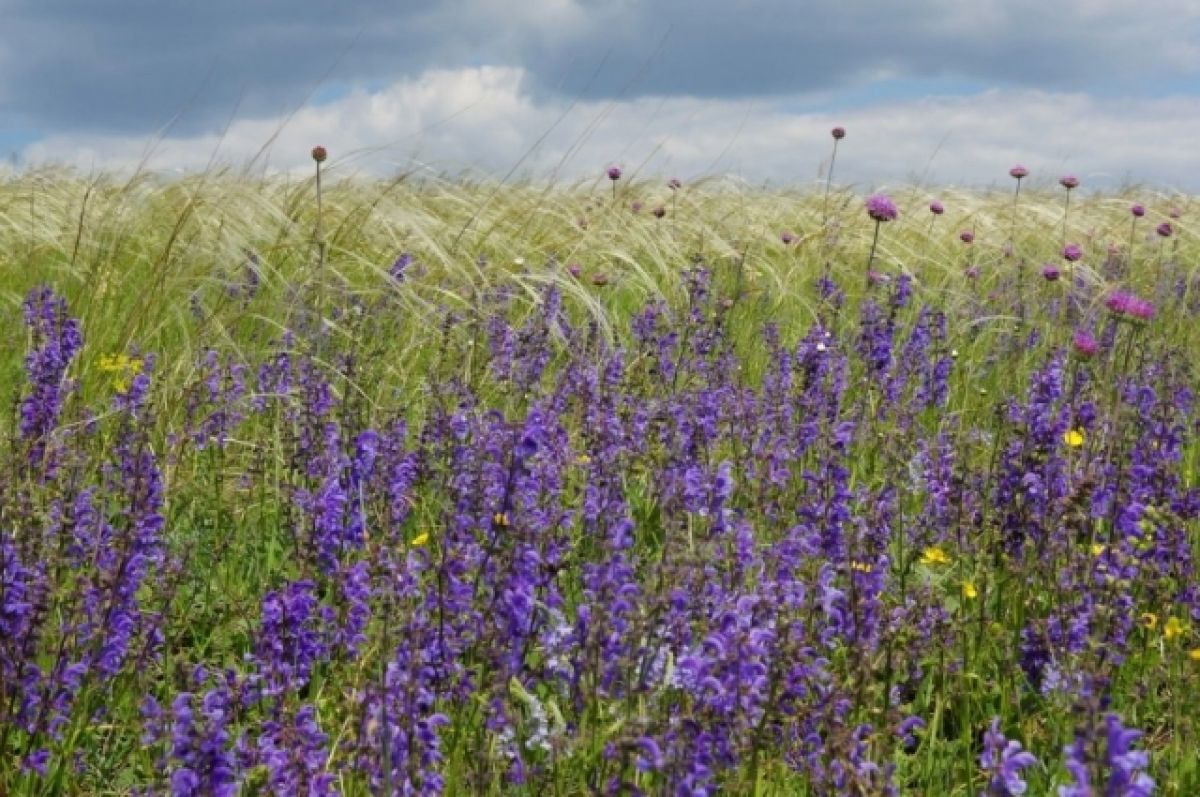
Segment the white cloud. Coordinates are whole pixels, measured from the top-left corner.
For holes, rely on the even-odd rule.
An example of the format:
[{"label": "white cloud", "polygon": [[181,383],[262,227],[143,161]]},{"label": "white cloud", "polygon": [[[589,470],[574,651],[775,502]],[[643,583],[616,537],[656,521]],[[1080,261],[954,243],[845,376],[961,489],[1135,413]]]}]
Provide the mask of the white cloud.
[{"label": "white cloud", "polygon": [[[549,129],[545,139],[525,160],[522,171],[535,177],[549,176],[565,161],[559,178],[592,177],[613,161],[649,173],[690,178],[709,173],[735,173],[749,179],[793,183],[813,180],[830,149],[829,127],[844,124],[850,133],[839,148],[836,181],[866,185],[910,181],[923,175],[928,184],[1007,183],[1007,167],[1020,160],[1038,177],[1050,180],[1067,170],[1078,174],[1087,186],[1115,185],[1126,179],[1188,190],[1200,188],[1200,97],[1183,96],[1154,99],[1102,100],[1087,95],[1028,90],[997,90],[966,97],[937,97],[864,106],[838,115],[789,111],[810,98],[792,97],[777,101],[736,101],[676,97],[584,102],[571,107],[559,100],[534,101],[523,70],[511,66],[430,71],[372,93],[361,89],[326,105],[304,108],[290,118],[238,119],[223,136],[168,137],[152,145],[151,169],[203,169],[215,150],[220,162],[242,165],[278,133],[268,156],[272,168],[308,170],[310,146],[321,142],[331,153],[331,167],[343,173],[386,173],[418,161],[439,172],[473,169],[502,174],[519,161]],[[150,143],[146,138],[68,134],[50,136],[27,147],[22,156],[31,163],[64,162],[84,168],[131,168],[140,162]]]}]

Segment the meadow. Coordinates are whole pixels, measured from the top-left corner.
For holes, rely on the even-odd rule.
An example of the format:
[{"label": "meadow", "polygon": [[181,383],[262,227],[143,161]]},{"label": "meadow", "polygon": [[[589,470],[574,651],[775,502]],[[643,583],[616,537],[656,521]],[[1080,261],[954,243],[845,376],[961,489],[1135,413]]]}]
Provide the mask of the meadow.
[{"label": "meadow", "polygon": [[999,173],[991,191],[898,186],[870,197],[853,187],[769,188],[720,179],[679,182],[619,173],[556,186],[410,175],[388,180],[342,177],[331,160],[306,177],[257,177],[219,169],[173,179],[44,169],[7,175],[0,183],[0,376],[6,413],[0,445],[0,794],[1035,795],[1200,795],[1200,487],[1197,483],[1198,244],[1193,200],[1140,188],[1097,194],[1056,176]]}]

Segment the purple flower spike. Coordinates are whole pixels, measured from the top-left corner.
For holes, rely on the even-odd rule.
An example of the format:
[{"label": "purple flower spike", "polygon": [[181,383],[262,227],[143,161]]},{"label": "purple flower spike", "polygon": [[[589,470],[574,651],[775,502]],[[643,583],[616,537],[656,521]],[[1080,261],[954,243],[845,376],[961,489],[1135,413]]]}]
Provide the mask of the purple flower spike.
[{"label": "purple flower spike", "polygon": [[1140,218],[1144,216],[1146,211],[1144,206],[1140,204],[1136,203],[1130,206],[1130,210],[1131,214],[1136,218]]},{"label": "purple flower spike", "polygon": [[1083,249],[1077,244],[1072,244],[1065,245],[1062,251],[1062,257],[1069,262],[1077,262],[1083,257]]},{"label": "purple flower spike", "polygon": [[868,215],[877,222],[886,222],[895,220],[898,216],[898,210],[893,201],[887,196],[883,194],[878,194],[870,196],[865,202],[865,205]]},{"label": "purple flower spike", "polygon": [[1027,168],[1020,164],[1016,164],[1009,171],[1010,176],[1018,180],[1020,180],[1027,176],[1029,172]]},{"label": "purple flower spike", "polygon": [[930,212],[935,215],[942,215],[944,212],[944,205],[939,201],[935,200],[930,203],[929,208]]}]

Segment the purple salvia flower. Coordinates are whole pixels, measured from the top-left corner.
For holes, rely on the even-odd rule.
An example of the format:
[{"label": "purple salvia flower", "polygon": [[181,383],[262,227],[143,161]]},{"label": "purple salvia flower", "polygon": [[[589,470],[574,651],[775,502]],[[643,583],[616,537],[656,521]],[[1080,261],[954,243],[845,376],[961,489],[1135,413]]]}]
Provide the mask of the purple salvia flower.
[{"label": "purple salvia flower", "polygon": [[1024,750],[1020,742],[1007,739],[1000,729],[1000,718],[995,716],[984,736],[983,743],[984,749],[980,757],[980,765],[988,777],[988,787],[981,797],[1019,797],[1026,793],[1027,785],[1022,777],[1022,770],[1037,764],[1036,757]]}]

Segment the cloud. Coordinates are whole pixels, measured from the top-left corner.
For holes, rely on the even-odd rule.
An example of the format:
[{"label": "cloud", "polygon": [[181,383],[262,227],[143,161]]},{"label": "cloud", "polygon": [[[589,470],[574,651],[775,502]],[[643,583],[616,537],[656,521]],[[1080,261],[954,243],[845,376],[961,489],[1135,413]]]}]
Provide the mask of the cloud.
[{"label": "cloud", "polygon": [[174,119],[174,130],[186,136],[213,131],[234,114],[254,118],[283,113],[325,85],[383,87],[431,72],[499,63],[521,69],[530,93],[542,104],[571,98],[632,100],[643,97],[765,99],[853,90],[885,77],[900,84],[957,81],[987,87],[1115,95],[1143,93],[1164,85],[1192,83],[1200,69],[1200,6],[1192,0],[1144,0],[1135,4],[1105,0],[913,0],[903,3],[862,0],[796,3],[792,0],[524,0],[407,0],[400,4],[381,0],[206,0],[200,4],[151,0],[0,0],[6,35],[0,45],[0,103],[21,127],[53,134],[80,130],[115,133],[148,132]]},{"label": "cloud", "polygon": [[167,137],[153,142],[148,136],[72,133],[51,135],[26,147],[21,157],[32,163],[65,162],[84,168],[133,168],[152,146],[151,169],[203,169],[211,159],[243,167],[273,140],[258,166],[301,171],[312,169],[307,153],[317,142],[329,147],[334,174],[384,174],[417,166],[438,173],[470,169],[501,174],[520,163],[519,173],[536,178],[595,178],[610,163],[620,163],[627,172],[684,177],[732,173],[753,181],[814,182],[830,150],[829,128],[840,123],[850,132],[839,148],[836,181],[865,189],[887,182],[976,185],[997,182],[1008,189],[1007,169],[1018,160],[1031,168],[1033,180],[1053,181],[1061,172],[1076,172],[1088,187],[1111,187],[1130,179],[1193,191],[1200,187],[1200,98],[1188,96],[1111,101],[1081,93],[1014,88],[957,97],[929,97],[881,102],[832,114],[805,111],[811,96],[791,95],[753,100],[666,96],[577,102],[540,95],[521,67],[485,67],[431,70],[372,91],[357,89],[321,106],[304,108],[291,117],[271,116],[237,120],[226,132]]}]

